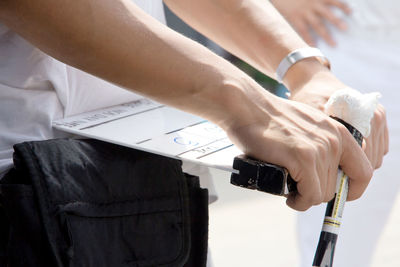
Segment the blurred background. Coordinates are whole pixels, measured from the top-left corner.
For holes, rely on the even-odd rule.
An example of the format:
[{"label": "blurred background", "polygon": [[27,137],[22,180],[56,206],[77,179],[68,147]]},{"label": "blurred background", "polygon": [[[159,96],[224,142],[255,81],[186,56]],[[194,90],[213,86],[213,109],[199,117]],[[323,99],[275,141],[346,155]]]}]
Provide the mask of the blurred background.
[{"label": "blurred background", "polygon": [[[236,187],[229,183],[230,173],[216,170],[212,170],[215,185],[218,196],[218,201],[210,205],[209,240],[212,261],[216,267],[226,266],[233,267],[245,266],[254,267],[268,266],[281,267],[296,267],[299,257],[296,233],[296,212],[286,206],[284,198]],[[173,14],[169,9],[165,7],[168,25],[175,30],[204,45],[214,52],[230,61],[252,77],[267,90],[284,98],[286,92],[285,88],[239,59],[231,55],[214,43],[192,29]],[[399,251],[400,233],[400,193],[393,208],[390,218],[379,241],[373,257],[372,267],[400,267]],[[319,236],[320,228],[315,230],[315,235]],[[322,218],[320,218],[322,227]]]}]

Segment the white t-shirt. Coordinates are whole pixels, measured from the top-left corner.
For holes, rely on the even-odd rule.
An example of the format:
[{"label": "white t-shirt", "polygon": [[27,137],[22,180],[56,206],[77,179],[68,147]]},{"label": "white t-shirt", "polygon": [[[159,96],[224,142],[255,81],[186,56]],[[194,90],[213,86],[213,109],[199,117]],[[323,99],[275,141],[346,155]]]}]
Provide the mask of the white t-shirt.
[{"label": "white t-shirt", "polygon": [[[17,34],[0,23],[0,178],[12,164],[12,146],[23,141],[41,140],[64,136],[64,134],[53,130],[51,126],[53,120],[66,116],[118,104],[137,99],[139,96],[65,64],[49,56],[30,44]],[[165,23],[164,11],[161,0],[132,0],[145,11],[161,22]]]}]

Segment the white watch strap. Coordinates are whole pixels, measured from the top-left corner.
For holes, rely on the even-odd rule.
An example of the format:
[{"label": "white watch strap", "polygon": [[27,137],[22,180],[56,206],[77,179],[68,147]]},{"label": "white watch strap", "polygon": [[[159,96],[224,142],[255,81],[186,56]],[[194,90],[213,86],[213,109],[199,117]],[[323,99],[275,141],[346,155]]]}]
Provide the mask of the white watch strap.
[{"label": "white watch strap", "polygon": [[277,81],[281,83],[285,75],[291,66],[295,64],[297,62],[303,59],[312,57],[316,57],[321,63],[322,64],[328,68],[330,68],[330,64],[328,60],[322,53],[318,48],[310,47],[307,47],[303,48],[297,49],[288,54],[280,63],[276,71],[276,73]]}]

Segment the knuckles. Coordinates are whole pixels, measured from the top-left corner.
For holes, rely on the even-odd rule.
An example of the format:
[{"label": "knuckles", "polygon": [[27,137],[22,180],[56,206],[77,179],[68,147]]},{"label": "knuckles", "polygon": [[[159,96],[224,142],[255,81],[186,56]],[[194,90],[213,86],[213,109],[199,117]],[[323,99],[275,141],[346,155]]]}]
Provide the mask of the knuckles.
[{"label": "knuckles", "polygon": [[335,154],[333,155],[337,156],[341,150],[341,144],[338,138],[331,135],[327,137],[327,141],[329,144],[329,148],[332,154]]},{"label": "knuckles", "polygon": [[375,112],[374,113],[374,120],[379,123],[381,123],[385,121],[386,120],[386,116],[385,112],[382,106],[382,110],[381,108],[377,108]]},{"label": "knuckles", "polygon": [[308,164],[315,164],[317,151],[313,146],[309,145],[297,145],[293,150],[296,160],[300,161],[300,163],[304,163],[301,165],[306,166],[311,166]]}]

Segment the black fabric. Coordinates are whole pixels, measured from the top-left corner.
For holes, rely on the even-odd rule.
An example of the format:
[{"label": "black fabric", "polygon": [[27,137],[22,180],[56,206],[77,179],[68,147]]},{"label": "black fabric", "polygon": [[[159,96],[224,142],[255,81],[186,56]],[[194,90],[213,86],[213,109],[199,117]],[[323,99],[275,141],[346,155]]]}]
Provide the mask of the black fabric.
[{"label": "black fabric", "polygon": [[[7,242],[0,242],[0,266],[15,267],[63,266],[78,267],[151,266],[205,266],[207,250],[207,224],[208,220],[207,191],[199,188],[197,177],[185,177],[181,170],[181,162],[171,159],[95,140],[60,139],[36,142],[27,142],[14,146],[14,169],[3,178],[0,185],[0,216],[2,229],[0,237],[7,236]],[[4,263],[7,257],[8,266]]]},{"label": "black fabric", "polygon": [[[52,257],[50,253],[48,244],[45,239],[45,236],[34,197],[32,186],[24,184],[3,184],[0,186],[4,205],[7,212],[7,216],[6,221],[10,223],[5,229],[8,229],[8,243],[6,243],[7,259],[4,263],[8,262],[9,266],[54,266]],[[14,170],[6,176],[4,181],[9,180],[13,177],[17,177]]]},{"label": "black fabric", "polygon": [[208,199],[208,191],[205,189],[201,189],[198,177],[186,174],[188,184],[190,203],[191,232],[191,246],[190,255],[188,260],[184,266],[186,267],[190,267],[194,266],[199,267],[206,267],[207,260],[208,228],[208,206],[203,204],[204,199]]},{"label": "black fabric", "polygon": [[0,198],[0,267],[4,267],[6,266],[7,258],[6,253],[8,240],[9,224],[8,220],[5,214],[4,206],[2,204],[1,205],[2,201]]}]

